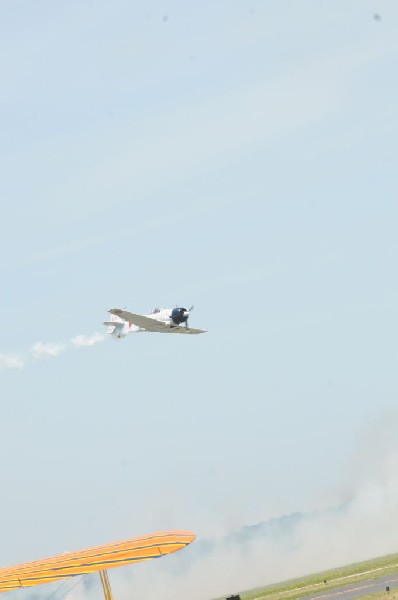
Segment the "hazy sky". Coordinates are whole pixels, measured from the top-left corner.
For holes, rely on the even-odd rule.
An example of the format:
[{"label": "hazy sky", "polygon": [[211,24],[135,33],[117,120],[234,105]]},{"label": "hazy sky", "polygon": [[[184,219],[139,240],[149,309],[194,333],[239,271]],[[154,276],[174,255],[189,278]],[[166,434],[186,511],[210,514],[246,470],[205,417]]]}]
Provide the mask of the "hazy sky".
[{"label": "hazy sky", "polygon": [[[8,565],[55,553],[170,528],[193,529],[200,539],[296,511],[311,511],[336,506],[357,496],[359,480],[366,481],[370,456],[375,474],[384,429],[397,424],[398,308],[397,258],[398,6],[393,0],[294,0],[112,1],[3,0],[0,5],[1,301],[3,315],[0,352],[2,492],[0,496],[0,565]],[[200,337],[138,334],[118,343],[100,337],[108,308],[121,306],[137,312],[173,305],[196,306],[189,324],[209,331]],[[398,443],[391,434],[387,455],[396,455]],[[397,487],[389,500],[398,508]]]}]

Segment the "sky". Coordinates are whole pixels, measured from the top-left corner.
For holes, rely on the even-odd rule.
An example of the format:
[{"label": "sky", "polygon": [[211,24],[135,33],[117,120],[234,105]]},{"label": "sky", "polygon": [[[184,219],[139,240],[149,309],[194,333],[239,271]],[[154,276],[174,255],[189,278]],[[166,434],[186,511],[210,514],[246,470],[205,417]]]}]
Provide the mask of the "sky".
[{"label": "sky", "polygon": [[[145,3],[123,0],[50,1],[3,0],[0,5],[0,195],[2,211],[0,245],[2,328],[0,351],[2,491],[0,498],[0,565],[5,566],[61,552],[173,528],[194,530],[199,540],[221,538],[240,528],[299,511],[315,515],[332,508],[350,505],[344,521],[316,521],[297,542],[292,569],[282,550],[219,557],[216,571],[225,575],[215,586],[202,587],[209,564],[193,569],[180,587],[174,571],[167,588],[157,580],[156,596],[178,600],[194,589],[199,600],[231,592],[228,576],[239,589],[323,567],[398,550],[389,526],[397,526],[398,490],[395,479],[398,462],[398,381],[397,186],[398,102],[398,5],[392,0],[204,0],[200,3],[154,0]],[[156,306],[192,306],[191,326],[209,330],[201,336],[133,335],[117,343],[104,335],[108,308],[121,307],[143,314]],[[156,581],[157,566],[147,564],[145,583]],[[324,545],[325,535],[338,537],[342,545]],[[129,597],[130,587],[120,586],[119,598]],[[153,597],[143,584],[140,597]]]}]

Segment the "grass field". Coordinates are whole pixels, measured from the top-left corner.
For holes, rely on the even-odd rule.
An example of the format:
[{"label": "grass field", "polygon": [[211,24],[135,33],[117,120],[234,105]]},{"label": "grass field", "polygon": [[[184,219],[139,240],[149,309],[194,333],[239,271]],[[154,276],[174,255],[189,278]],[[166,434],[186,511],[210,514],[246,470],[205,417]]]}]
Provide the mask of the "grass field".
[{"label": "grass field", "polygon": [[[398,553],[358,563],[292,580],[262,588],[258,588],[239,593],[242,600],[294,600],[351,584],[378,578],[390,574],[398,574]],[[382,597],[386,600],[398,600],[398,588],[387,594],[384,588],[380,593],[367,595],[362,597],[374,600],[378,600]]]}]

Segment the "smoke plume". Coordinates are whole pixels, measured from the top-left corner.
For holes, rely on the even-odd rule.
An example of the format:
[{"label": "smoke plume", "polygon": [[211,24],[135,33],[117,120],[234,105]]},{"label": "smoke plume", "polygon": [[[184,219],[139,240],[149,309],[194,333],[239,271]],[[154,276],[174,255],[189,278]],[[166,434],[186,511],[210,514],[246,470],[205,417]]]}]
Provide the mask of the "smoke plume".
[{"label": "smoke plume", "polygon": [[30,352],[33,358],[37,360],[46,357],[56,357],[60,355],[66,349],[66,345],[62,343],[49,343],[37,342],[30,348]]},{"label": "smoke plume", "polygon": [[398,442],[396,434],[398,427],[398,411],[391,411],[371,421],[367,431],[362,432],[353,456],[347,458],[347,470],[342,475],[340,489],[335,489],[335,497],[346,498],[332,507],[306,513],[299,512],[283,517],[270,515],[268,520],[233,531],[221,538],[198,538],[191,546],[176,554],[158,561],[109,572],[116,597],[122,600],[135,597],[145,600],[156,598],[163,600],[207,600],[226,597],[231,594],[342,566],[351,563],[398,552]]},{"label": "smoke plume", "polygon": [[22,369],[24,366],[24,359],[20,356],[0,353],[0,370],[7,369]]},{"label": "smoke plume", "polygon": [[29,362],[29,360],[37,361],[48,358],[56,358],[65,352],[71,349],[79,349],[87,347],[92,347],[106,339],[105,335],[96,332],[90,335],[78,334],[66,342],[46,342],[38,341],[31,346],[28,351],[22,354],[18,354],[0,353],[0,370],[11,369],[23,369]]},{"label": "smoke plume", "polygon": [[76,348],[88,347],[93,346],[101,342],[105,339],[105,335],[96,332],[89,336],[82,335],[78,335],[71,339],[71,344]]}]

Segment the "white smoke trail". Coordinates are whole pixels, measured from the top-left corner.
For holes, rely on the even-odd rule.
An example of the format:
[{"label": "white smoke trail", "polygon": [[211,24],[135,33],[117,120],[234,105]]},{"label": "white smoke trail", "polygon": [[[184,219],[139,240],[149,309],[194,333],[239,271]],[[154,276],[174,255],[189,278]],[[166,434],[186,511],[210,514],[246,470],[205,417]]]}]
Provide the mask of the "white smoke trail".
[{"label": "white smoke trail", "polygon": [[105,335],[96,332],[93,334],[88,336],[80,334],[71,339],[71,343],[74,348],[90,347],[97,344],[101,342],[105,339]]},{"label": "white smoke trail", "polygon": [[25,363],[24,359],[20,356],[0,353],[0,370],[7,369],[22,369]]},{"label": "white smoke trail", "polygon": [[36,360],[46,357],[58,357],[66,349],[66,345],[62,343],[49,343],[37,342],[30,348],[30,352],[33,358]]},{"label": "white smoke trail", "polygon": [[39,341],[35,343],[29,348],[28,352],[23,355],[10,354],[6,353],[0,353],[0,370],[11,369],[23,369],[26,365],[30,358],[36,361],[46,358],[56,358],[69,349],[78,349],[86,347],[92,347],[105,340],[106,336],[98,332],[89,335],[79,334],[70,339],[68,342],[46,342]]}]

